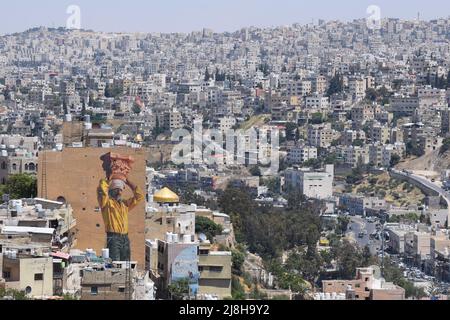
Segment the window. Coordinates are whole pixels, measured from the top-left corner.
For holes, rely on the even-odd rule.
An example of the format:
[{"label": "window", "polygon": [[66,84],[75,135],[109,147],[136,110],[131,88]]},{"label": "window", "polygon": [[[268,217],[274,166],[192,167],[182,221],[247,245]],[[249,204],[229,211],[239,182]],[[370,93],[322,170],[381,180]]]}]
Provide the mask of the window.
[{"label": "window", "polygon": [[11,275],[10,271],[3,271],[3,278],[7,280],[11,278]]},{"label": "window", "polygon": [[119,287],[118,290],[119,293],[125,293],[125,287]]},{"label": "window", "polygon": [[203,272],[204,271],[204,267],[203,266],[199,266],[198,268],[199,272]]},{"label": "window", "polygon": [[34,275],[34,280],[37,281],[43,281],[44,275],[43,273],[39,273]]},{"label": "window", "polygon": [[355,288],[360,288],[360,284],[355,284]]},{"label": "window", "polygon": [[98,295],[98,287],[91,287],[91,295]]},{"label": "window", "polygon": [[223,268],[224,267],[218,266],[212,266],[208,269],[212,272],[222,272]]}]

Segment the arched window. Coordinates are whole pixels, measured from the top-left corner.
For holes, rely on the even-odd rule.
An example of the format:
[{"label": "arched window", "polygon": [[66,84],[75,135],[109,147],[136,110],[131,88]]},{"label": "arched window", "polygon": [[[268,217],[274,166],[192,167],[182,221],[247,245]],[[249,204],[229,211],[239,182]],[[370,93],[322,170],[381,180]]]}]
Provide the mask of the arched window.
[{"label": "arched window", "polygon": [[57,198],[57,202],[66,203],[66,201],[65,197],[61,196],[60,196]]},{"label": "arched window", "polygon": [[16,171],[17,169],[17,164],[14,163],[12,166],[13,171]]},{"label": "arched window", "polygon": [[27,170],[34,171],[36,170],[36,165],[34,163],[30,163],[29,165],[29,169]]}]

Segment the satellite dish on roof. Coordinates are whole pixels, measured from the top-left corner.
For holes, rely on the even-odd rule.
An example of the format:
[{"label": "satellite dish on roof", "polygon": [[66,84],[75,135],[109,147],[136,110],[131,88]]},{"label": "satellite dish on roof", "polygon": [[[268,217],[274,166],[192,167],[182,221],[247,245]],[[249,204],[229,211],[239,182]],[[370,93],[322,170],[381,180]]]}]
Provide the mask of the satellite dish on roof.
[{"label": "satellite dish on roof", "polygon": [[382,278],[381,277],[381,271],[380,267],[376,265],[373,265],[369,267],[372,268],[374,271],[374,277],[378,279]]},{"label": "satellite dish on roof", "polygon": [[201,242],[205,242],[207,240],[207,236],[205,234],[201,233],[198,237]]}]

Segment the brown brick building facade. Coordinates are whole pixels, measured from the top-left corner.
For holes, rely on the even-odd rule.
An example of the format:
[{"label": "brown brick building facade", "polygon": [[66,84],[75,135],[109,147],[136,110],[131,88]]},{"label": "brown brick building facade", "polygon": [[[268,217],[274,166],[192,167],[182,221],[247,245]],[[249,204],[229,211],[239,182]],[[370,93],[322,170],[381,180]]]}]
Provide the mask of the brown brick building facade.
[{"label": "brown brick building facade", "polygon": [[[146,180],[145,172],[146,166],[144,149],[119,148],[66,148],[62,152],[44,151],[39,154],[38,189],[38,196],[52,200],[67,201],[73,208],[73,214],[77,221],[76,232],[77,241],[75,247],[81,250],[92,248],[100,255],[101,249],[106,247],[106,235],[102,215],[97,200],[97,189],[100,179],[105,177],[105,172],[103,168],[102,156],[111,152],[132,156],[136,161],[133,165],[133,169],[129,177],[134,182],[145,192]],[[138,262],[138,268],[143,270],[145,258],[145,200],[136,208],[130,212],[129,221],[129,227],[131,246],[131,259]],[[133,195],[128,188],[125,198]]]}]

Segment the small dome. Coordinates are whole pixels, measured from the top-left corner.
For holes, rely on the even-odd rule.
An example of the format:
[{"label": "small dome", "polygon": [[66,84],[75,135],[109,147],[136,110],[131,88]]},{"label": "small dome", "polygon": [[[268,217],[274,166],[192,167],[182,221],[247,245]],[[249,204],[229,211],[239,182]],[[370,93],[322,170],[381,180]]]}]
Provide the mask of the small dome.
[{"label": "small dome", "polygon": [[177,194],[174,193],[174,192],[167,188],[163,188],[163,189],[155,193],[153,197],[153,201],[157,203],[178,203],[181,201],[180,200]]}]

